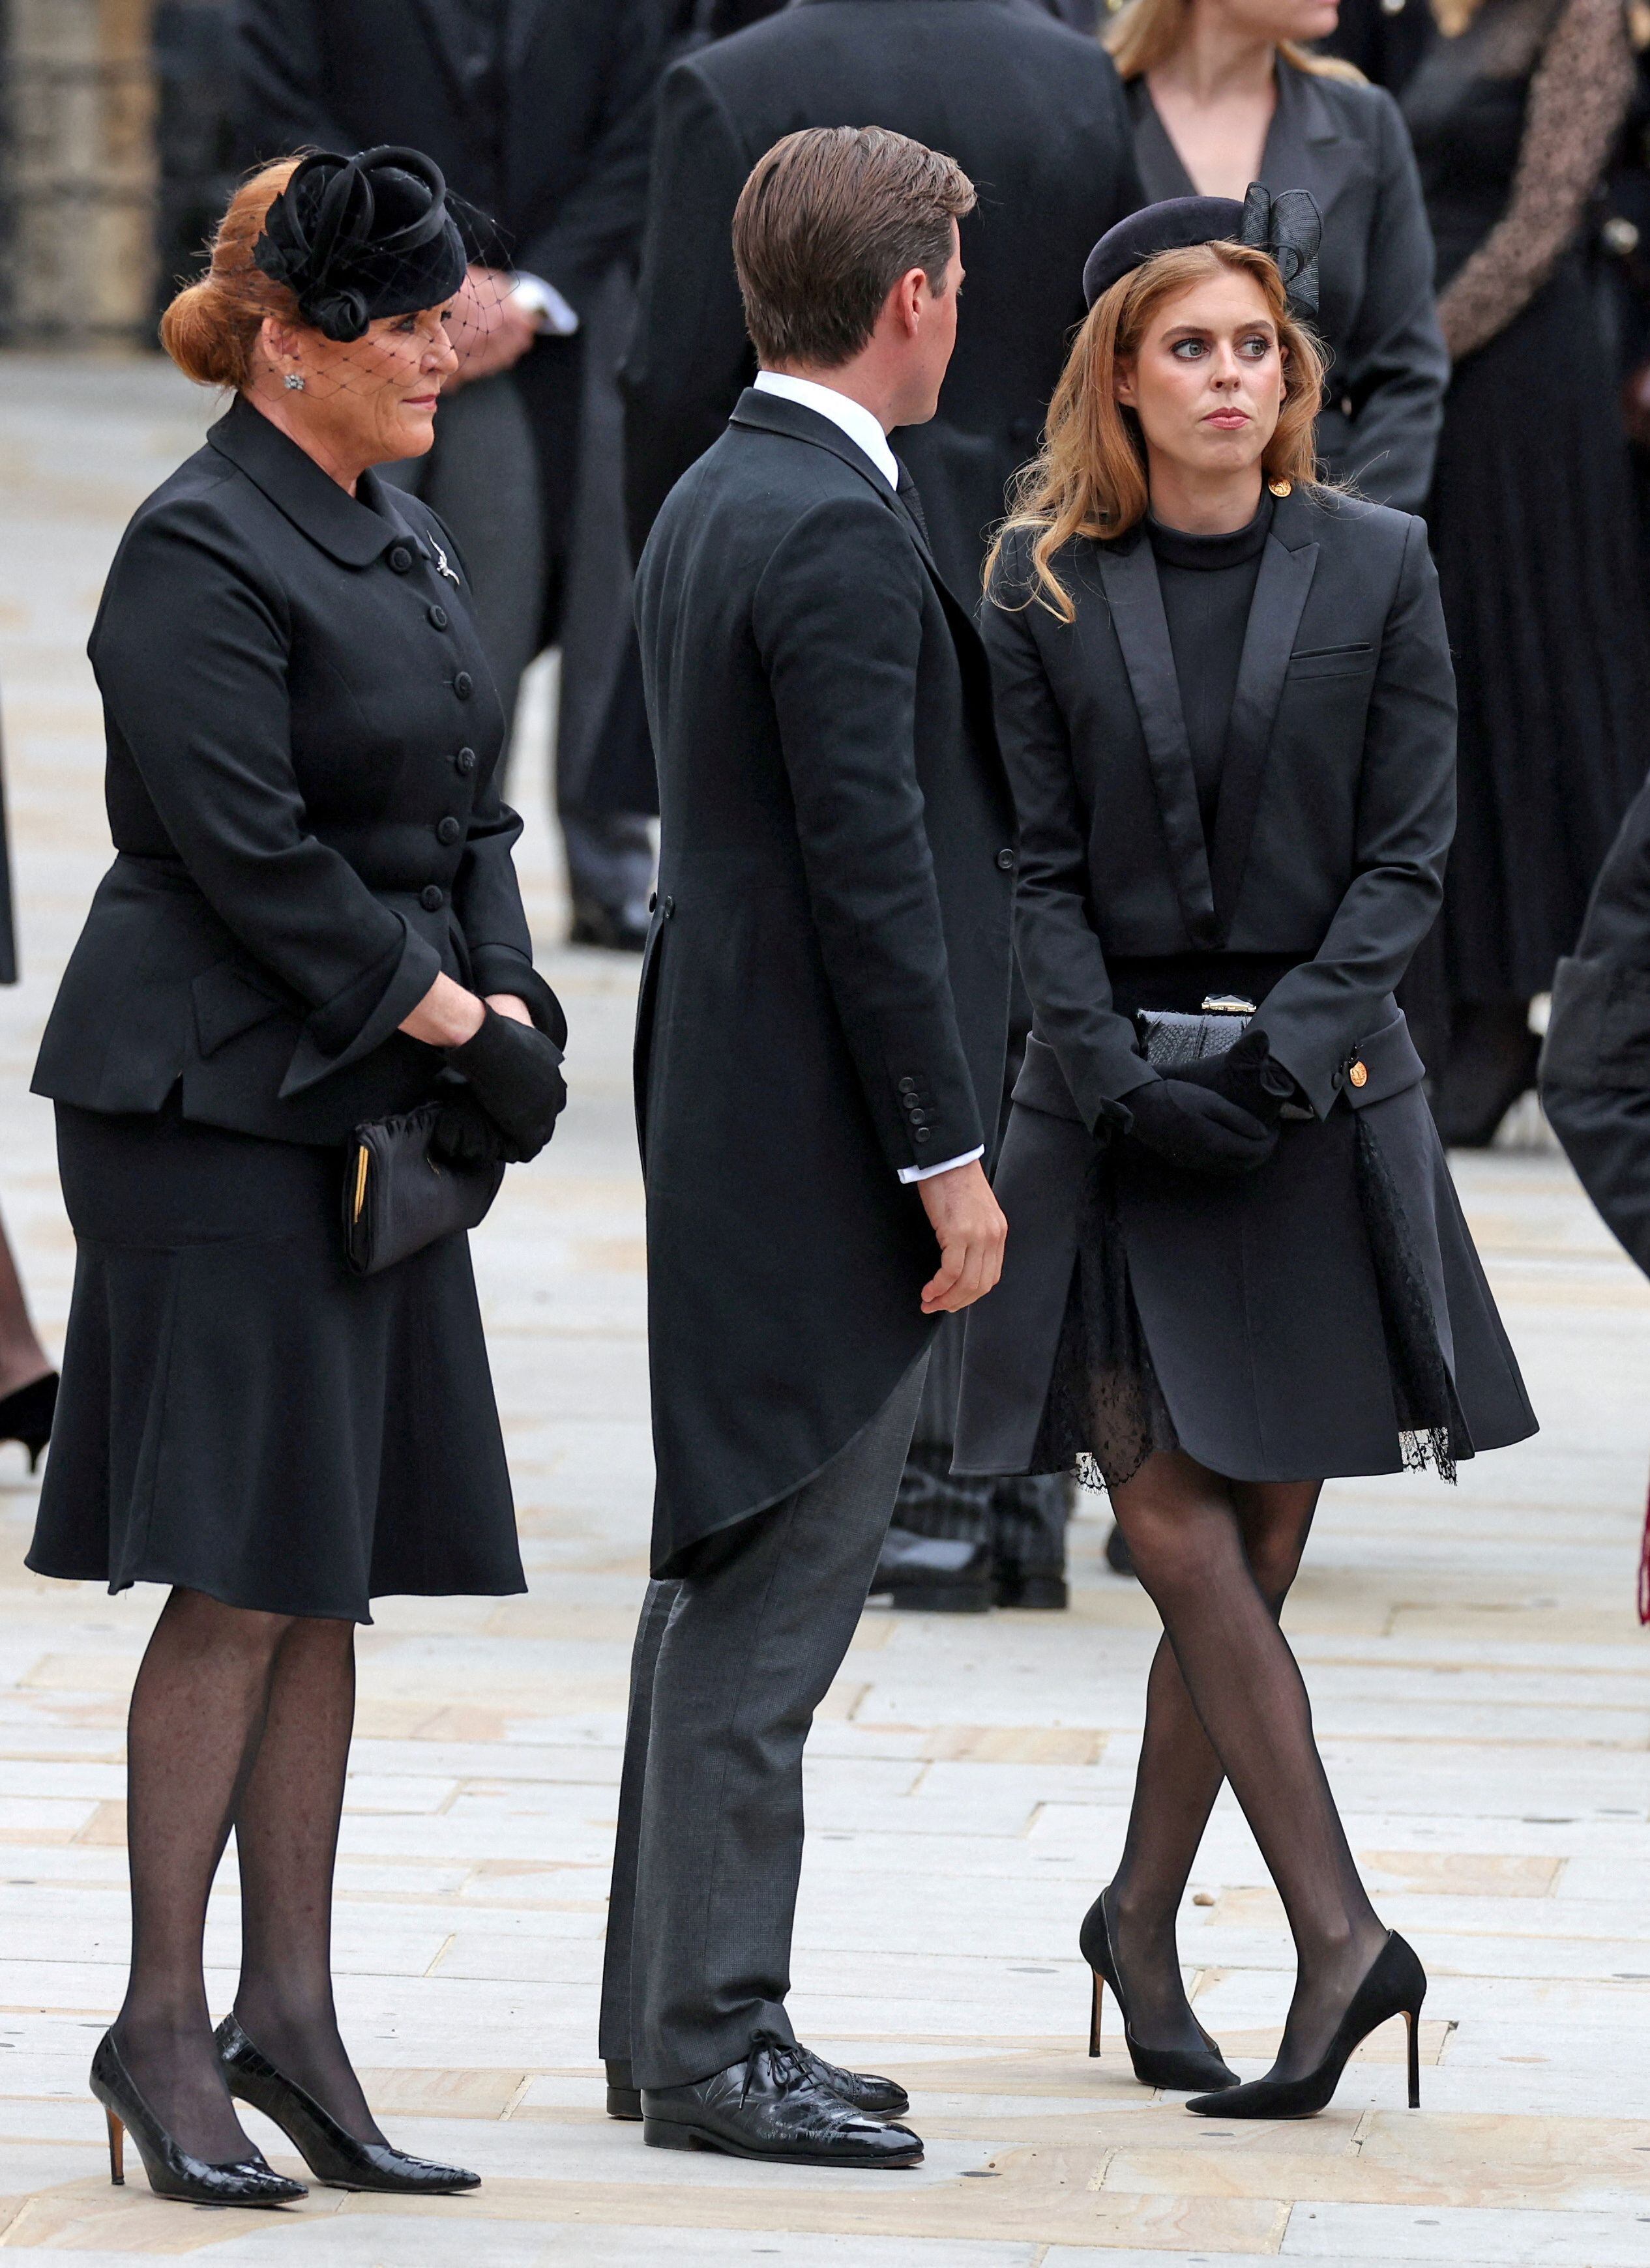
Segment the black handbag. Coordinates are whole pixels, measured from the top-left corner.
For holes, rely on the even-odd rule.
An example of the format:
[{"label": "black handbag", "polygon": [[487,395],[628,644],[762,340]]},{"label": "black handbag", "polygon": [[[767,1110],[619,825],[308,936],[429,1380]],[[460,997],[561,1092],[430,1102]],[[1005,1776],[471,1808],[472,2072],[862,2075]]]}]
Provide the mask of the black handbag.
[{"label": "black handbag", "polygon": [[428,1145],[442,1105],[433,1101],[407,1113],[358,1126],[348,1152],[343,1189],[343,1226],[346,1263],[354,1274],[366,1276],[380,1272],[435,1241],[476,1227],[489,1211],[505,1176],[503,1162],[477,1167],[454,1166],[431,1158]]},{"label": "black handbag", "polygon": [[1236,996],[1206,996],[1200,1012],[1139,1009],[1134,1020],[1145,1061],[1161,1075],[1169,1076],[1181,1068],[1228,1050],[1242,1035],[1256,1010],[1255,1003]]}]

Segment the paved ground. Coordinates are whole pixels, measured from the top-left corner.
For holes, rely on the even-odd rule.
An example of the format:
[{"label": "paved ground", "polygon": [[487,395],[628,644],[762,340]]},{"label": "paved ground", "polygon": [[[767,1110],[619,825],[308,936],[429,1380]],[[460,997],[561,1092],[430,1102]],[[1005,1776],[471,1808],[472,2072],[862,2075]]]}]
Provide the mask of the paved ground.
[{"label": "paved ground", "polygon": [[[801,2268],[1091,2268],[1235,2259],[1638,2268],[1650,2257],[1649,1657],[1630,1608],[1650,1427],[1650,1293],[1602,1233],[1556,1156],[1499,1153],[1462,1167],[1468,1204],[1547,1432],[1444,1487],[1422,1478],[1335,1488],[1288,1618],[1308,1672],[1332,1775],[1386,1917],[1412,1937],[1430,1968],[1422,2112],[1403,2110],[1396,2029],[1350,2072],[1331,2112],[1303,2126],[1220,2128],[1138,2089],[1116,2051],[1089,2062],[1076,1923],[1119,1848],[1153,1616],[1136,1589],[1103,1571],[1097,1517],[1075,1528],[1072,1612],[946,1622],[869,1612],[814,1739],[794,2007],[807,2037],[910,2080],[929,2160],[919,2173],[833,2177],[651,2153],[601,2115],[593,2021],[628,1643],[643,1578],[648,1496],[640,1212],[625,1072],[633,971],[556,946],[561,893],[545,828],[535,827],[526,861],[536,925],[572,1018],[574,1102],[551,1154],[511,1179],[476,1247],[533,1588],[521,1601],[387,1603],[363,1644],[363,1710],[343,1840],[338,1952],[346,2028],[382,2116],[401,2139],[482,2169],[479,2196],[401,2209],[324,2191],[282,2216],[197,2212],[108,2186],[85,2066],[122,1989],[123,1698],[156,1600],[38,1582],[21,1569],[34,1494],[16,1449],[0,1450],[0,2249],[65,2250],[93,2268],[175,2252],[248,2268],[502,2268],[777,2260]],[[205,409],[161,368],[0,360],[0,660],[27,983],[0,998],[0,1197],[54,1344],[66,1308],[72,1254],[52,1174],[49,1110],[24,1089],[55,977],[105,857],[96,698],[81,651],[102,571],[127,512],[195,440]],[[1289,1991],[1287,1933],[1241,1820],[1222,1808],[1182,1923],[1199,2012],[1246,2073],[1263,2068]],[[231,1999],[237,1914],[226,1881],[211,1933],[214,2006]]]}]

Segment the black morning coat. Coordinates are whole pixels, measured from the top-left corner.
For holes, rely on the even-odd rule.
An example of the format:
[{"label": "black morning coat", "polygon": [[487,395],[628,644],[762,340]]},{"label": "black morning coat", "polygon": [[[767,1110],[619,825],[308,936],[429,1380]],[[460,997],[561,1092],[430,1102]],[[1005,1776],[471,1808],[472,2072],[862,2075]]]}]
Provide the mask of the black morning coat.
[{"label": "black morning coat", "polygon": [[987,532],[1001,517],[1008,477],[1035,453],[1049,400],[1084,309],[1079,280],[1089,249],[1111,225],[1142,202],[1122,85],[1099,43],[1007,0],[806,0],[677,62],[662,82],[637,324],[625,364],[627,484],[635,552],[674,482],[716,438],[755,365],[744,325],[729,236],[737,196],[755,161],[780,137],[805,127],[878,124],[952,155],[976,182],[980,205],[960,225],[966,276],[957,344],[936,419],[895,437],[921,496],[936,560],[954,591],[973,601]]},{"label": "black morning coat", "polygon": [[1546,1113],[1584,1187],[1609,1226],[1643,1270],[1650,1275],[1650,789],[1648,784],[1637,797],[1598,878],[1575,953],[1558,963],[1541,1067],[1541,1093]]},{"label": "black morning coat", "polygon": [[138,509],[113,563],[88,647],[106,708],[107,811],[116,858],[98,888],[47,1026],[33,1091],[99,1112],[158,1112],[180,1080],[185,1117],[270,1138],[324,1145],[430,1097],[444,1058],[396,1029],[443,969],[482,993],[516,994],[559,1046],[566,1028],[554,995],[535,973],[512,858],[521,821],[498,799],[502,713],[468,608],[462,565],[430,508],[366,473],[353,498],[247,400],[238,396],[203,446]]},{"label": "black morning coat", "polygon": [[233,0],[243,145],[264,159],[316,144],[346,152],[384,142],[414,146],[435,160],[453,189],[498,225],[505,240],[493,255],[546,279],[573,304],[620,259],[632,257],[645,199],[652,92],[663,54],[658,0],[501,0],[487,10],[461,0]]},{"label": "black morning coat", "polygon": [[[1392,97],[1381,89],[1301,71],[1280,55],[1276,68],[1278,99],[1258,177],[1274,193],[1297,188],[1311,193],[1322,213],[1321,306],[1312,327],[1330,351],[1326,407],[1317,423],[1318,449],[1329,476],[1381,503],[1418,512],[1428,495],[1450,364],[1434,311],[1433,239],[1408,130]],[[1147,195],[1154,201],[1193,194],[1193,185],[1153,107],[1143,77],[1130,86],[1138,164]]]},{"label": "black morning coat", "polygon": [[852,441],[810,409],[751,389],[720,439],[682,479],[659,516],[637,571],[637,619],[663,810],[659,893],[644,963],[636,1056],[637,1110],[647,1192],[652,1409],[657,1469],[653,1567],[674,1573],[695,1542],[775,1502],[818,1470],[877,1413],[932,1336],[919,1299],[939,1253],[918,1195],[898,1171],[957,1158],[987,1141],[997,1120],[1005,1049],[1014,863],[1012,806],[993,731],[988,669],[971,617],[941,583],[915,520]]},{"label": "black morning coat", "polygon": [[1026,595],[1028,543],[1011,538],[982,621],[1021,833],[1018,954],[1035,1016],[997,1180],[1010,1232],[1002,1284],[969,1313],[956,1466],[966,1472],[1030,1469],[1072,1274],[1092,1132],[1127,1130],[1129,1094],[1152,1075],[1113,997],[1111,971],[1123,963],[1197,955],[1294,961],[1265,993],[1255,1020],[1320,1125],[1285,1125],[1276,1161],[1241,1179],[1126,1170],[1121,1214],[1131,1281],[1179,1440],[1199,1461],[1235,1479],[1300,1479],[1402,1467],[1381,1300],[1353,1195],[1349,1108],[1378,1141],[1460,1406],[1450,1424],[1454,1455],[1522,1438],[1535,1425],[1469,1237],[1422,1093],[1423,1068],[1392,992],[1436,913],[1454,820],[1455,694],[1436,578],[1420,520],[1359,500],[1297,489],[1277,501],[1255,588],[1225,749],[1212,843],[1207,847],[1151,543],[1138,529],[1114,544],[1076,540],[1057,560],[1077,611],[1069,627]]}]

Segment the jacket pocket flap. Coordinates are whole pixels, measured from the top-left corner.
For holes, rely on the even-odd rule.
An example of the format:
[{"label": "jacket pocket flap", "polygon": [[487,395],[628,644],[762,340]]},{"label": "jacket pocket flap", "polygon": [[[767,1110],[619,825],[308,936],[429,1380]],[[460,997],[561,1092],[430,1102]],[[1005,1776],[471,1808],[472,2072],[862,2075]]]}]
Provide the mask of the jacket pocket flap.
[{"label": "jacket pocket flap", "polygon": [[1358,1044],[1343,1073],[1343,1091],[1354,1108],[1360,1108],[1388,1099],[1418,1084],[1425,1078],[1425,1065],[1414,1044],[1403,1012]]},{"label": "jacket pocket flap", "polygon": [[1017,1105],[1081,1124],[1083,1116],[1072,1094],[1053,1049],[1033,1035],[1028,1038],[1024,1060],[1012,1092],[1012,1101]]},{"label": "jacket pocket flap", "polygon": [[227,1042],[281,1010],[284,1003],[244,970],[230,963],[220,963],[194,978],[191,987],[199,1053],[203,1059],[209,1057]]}]

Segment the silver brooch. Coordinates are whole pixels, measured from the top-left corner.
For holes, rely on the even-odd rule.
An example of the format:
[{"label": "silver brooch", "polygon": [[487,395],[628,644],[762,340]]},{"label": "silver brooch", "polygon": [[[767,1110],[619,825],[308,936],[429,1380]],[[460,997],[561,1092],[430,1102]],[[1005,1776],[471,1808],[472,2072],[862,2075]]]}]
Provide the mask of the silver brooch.
[{"label": "silver brooch", "polygon": [[431,541],[435,555],[438,574],[458,585],[460,579],[449,564],[445,552],[439,545]]}]

